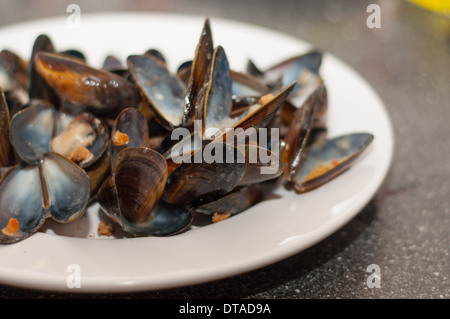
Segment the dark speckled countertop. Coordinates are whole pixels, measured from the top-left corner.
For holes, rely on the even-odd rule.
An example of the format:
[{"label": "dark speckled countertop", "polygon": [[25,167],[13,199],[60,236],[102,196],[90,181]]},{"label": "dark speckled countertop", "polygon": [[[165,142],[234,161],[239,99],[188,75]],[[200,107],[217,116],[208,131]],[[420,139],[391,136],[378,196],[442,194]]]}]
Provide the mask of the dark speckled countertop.
[{"label": "dark speckled countertop", "polygon": [[[0,298],[256,298],[430,298],[450,298],[450,89],[450,18],[418,7],[405,0],[371,1],[301,0],[279,1],[218,0],[202,1],[171,0],[157,1],[87,1],[1,0],[0,5],[0,27],[41,18],[65,15],[68,4],[77,3],[83,12],[122,11],[150,11],[184,13],[238,20],[278,30],[312,43],[336,56],[360,73],[376,90],[385,104],[393,124],[396,144],[393,163],[387,179],[372,200],[355,218],[328,238],[300,253],[270,266],[231,278],[199,285],[175,289],[127,294],[85,295],[38,291],[0,285]],[[369,29],[366,24],[367,8],[373,2],[381,7],[381,28]],[[380,265],[381,288],[369,288],[366,284],[367,266],[372,264]]]}]

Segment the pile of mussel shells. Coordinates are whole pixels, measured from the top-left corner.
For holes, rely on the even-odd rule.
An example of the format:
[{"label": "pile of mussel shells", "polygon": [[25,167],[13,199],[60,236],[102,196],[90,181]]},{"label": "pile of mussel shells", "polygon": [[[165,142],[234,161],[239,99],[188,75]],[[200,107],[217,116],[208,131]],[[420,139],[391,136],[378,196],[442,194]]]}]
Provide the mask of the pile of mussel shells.
[{"label": "pile of mussel shells", "polygon": [[192,60],[182,63],[175,72],[171,71],[163,54],[155,49],[129,56],[123,61],[111,55],[106,57],[102,66],[97,68],[88,64],[82,52],[75,50],[58,51],[48,36],[43,34],[36,38],[29,61],[8,50],[0,51],[0,244],[16,243],[37,232],[48,218],[64,223],[72,222],[80,218],[91,203],[97,202],[108,217],[131,236],[165,236],[177,234],[192,228],[198,216],[204,216],[202,226],[229,218],[264,200],[281,186],[298,193],[308,192],[331,180],[346,170],[375,138],[369,133],[359,132],[328,139],[327,134],[327,90],[319,72],[323,54],[316,50],[305,52],[263,70],[250,59],[244,73],[231,69],[224,48],[213,44],[209,18],[205,20]]}]

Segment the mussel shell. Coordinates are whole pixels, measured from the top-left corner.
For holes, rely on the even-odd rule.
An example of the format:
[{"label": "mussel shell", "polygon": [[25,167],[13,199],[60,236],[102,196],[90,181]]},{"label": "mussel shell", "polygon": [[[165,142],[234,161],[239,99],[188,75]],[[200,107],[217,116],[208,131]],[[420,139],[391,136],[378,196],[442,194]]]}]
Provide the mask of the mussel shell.
[{"label": "mussel shell", "polygon": [[282,76],[282,85],[284,86],[297,80],[298,88],[302,86],[301,75],[302,77],[302,72],[306,70],[314,74],[318,74],[322,61],[322,52],[314,50],[304,54],[288,59],[277,65],[272,67],[265,71],[265,78],[269,80],[278,78],[280,73]]},{"label": "mussel shell", "polygon": [[214,51],[211,63],[212,64],[209,78],[209,82],[205,90],[203,111],[202,134],[208,138],[207,134],[203,134],[209,129],[217,129],[223,132],[230,128],[240,128],[244,129],[265,127],[271,122],[277,111],[286,100],[295,86],[295,82],[284,88],[274,96],[264,99],[263,103],[248,107],[244,112],[237,116],[232,116],[233,103],[232,82],[232,76],[227,57],[223,48],[219,45]]},{"label": "mussel shell", "polygon": [[187,88],[189,84],[189,79],[191,72],[192,68],[193,60],[189,60],[182,62],[178,67],[176,72],[176,76],[185,84]]},{"label": "mussel shell", "polygon": [[[230,72],[232,83],[232,98],[233,104],[232,106],[231,117],[238,115],[248,108],[250,106],[256,104],[261,96],[269,92],[269,88],[257,79],[248,74],[232,70]],[[189,75],[190,74],[193,61],[186,61],[180,65],[177,71],[177,76],[184,82],[188,83]]]},{"label": "mussel shell", "polygon": [[2,50],[0,53],[0,71],[6,79],[7,83],[0,81],[0,85],[4,91],[9,91],[19,89],[27,91],[28,87],[28,62],[24,60],[15,53],[9,50]]},{"label": "mussel shell", "polygon": [[161,153],[163,153],[162,148],[163,150],[163,142],[167,139],[165,138],[169,137],[172,133],[157,122],[154,118],[147,121],[148,130],[149,142],[149,147]]},{"label": "mussel shell", "polygon": [[60,51],[60,53],[69,57],[75,58],[81,60],[79,61],[87,62],[86,57],[83,52],[77,49],[67,49],[63,51]]},{"label": "mussel shell", "polygon": [[84,169],[90,180],[90,197],[92,198],[98,193],[99,189],[106,178],[110,175],[111,169],[111,152],[109,148],[107,148],[101,157],[96,160],[95,163]]},{"label": "mussel shell", "polygon": [[120,60],[116,57],[112,55],[107,55],[103,63],[102,68],[103,69],[107,71],[111,71],[119,69],[124,69],[125,67]]},{"label": "mussel shell", "polygon": [[190,133],[188,129],[184,128],[186,134],[180,136],[176,136],[172,134],[166,137],[161,144],[160,150],[167,161],[168,166],[169,174],[179,166],[185,161],[190,161],[194,153],[204,147],[212,141],[210,140],[206,140],[201,138],[200,134],[197,132]]},{"label": "mussel shell", "polygon": [[[61,148],[57,145],[63,143],[68,147],[60,154],[68,158],[77,146],[84,146],[89,150],[93,157],[76,163],[83,168],[87,168],[97,161],[105,152],[109,145],[109,133],[106,127],[102,122],[102,121],[90,113],[82,113],[72,119],[63,130],[53,137],[50,143],[50,150],[57,152]],[[91,135],[94,140],[90,143],[86,142],[88,136],[83,136],[86,134]],[[76,128],[81,126],[86,126],[90,129],[83,129],[81,133]],[[63,118],[60,114],[59,119]],[[69,147],[70,144],[73,147]]]},{"label": "mussel shell", "polygon": [[102,66],[102,69],[109,72],[119,75],[123,77],[126,77],[128,73],[128,68],[124,65],[120,59],[112,55],[108,55],[105,59]]},{"label": "mussel shell", "polygon": [[256,96],[260,96],[266,94],[270,92],[270,88],[261,81],[255,77],[254,77],[249,74],[235,71],[231,69],[232,87],[232,93],[233,97]]},{"label": "mussel shell", "polygon": [[287,179],[291,180],[300,166],[306,145],[307,145],[314,121],[315,113],[318,107],[322,103],[321,101],[323,94],[324,86],[322,85],[312,92],[301,108],[297,109],[295,113],[287,134],[284,141],[284,147],[282,150],[281,158],[284,165],[284,174]]},{"label": "mussel shell", "polygon": [[232,106],[233,106],[232,95],[232,82],[229,64],[226,54],[222,46],[218,46],[214,51],[213,55],[210,79],[210,83],[206,91],[205,99],[205,103],[203,111],[203,122],[204,130],[211,128],[217,128],[222,129],[224,124],[224,120],[230,118]]},{"label": "mussel shell", "polygon": [[[296,192],[306,192],[314,189],[333,179],[342,173],[352,165],[355,160],[364,152],[374,139],[373,135],[369,133],[354,133],[345,135],[324,141],[315,145],[305,153],[301,168],[297,172],[293,180]],[[326,168],[331,162],[332,166],[315,175],[315,170],[322,166]],[[314,177],[307,177],[313,172]],[[333,160],[337,163],[332,164]]]},{"label": "mussel shell", "polygon": [[[234,118],[229,117],[222,120],[219,128],[215,127],[209,127],[213,132],[215,142],[224,142],[229,139],[230,134],[239,138],[246,136],[249,131],[251,134],[261,128],[263,128],[271,122],[280,106],[289,95],[295,84],[295,82],[278,94],[270,99],[262,105],[257,104],[238,117]],[[192,152],[196,152],[206,145],[211,142],[211,138],[206,131],[202,131],[204,127],[196,128],[194,124],[194,133],[190,133],[186,128],[187,132],[180,141],[174,143],[171,135],[163,142],[164,150],[163,154],[168,160],[174,155],[179,156],[180,153],[184,154],[183,158],[191,158]],[[178,165],[170,165],[171,168],[176,168]]]},{"label": "mussel shell", "polygon": [[12,166],[15,162],[15,153],[13,148],[10,142],[10,120],[9,111],[6,100],[5,96],[2,89],[0,87],[0,149],[0,167],[7,167]]},{"label": "mussel shell", "polygon": [[116,185],[115,184],[113,175],[111,174],[106,177],[100,186],[97,193],[97,199],[100,206],[107,216],[122,227],[123,227],[123,219],[121,215]]},{"label": "mussel shell", "polygon": [[43,100],[33,100],[33,103],[18,112],[12,117],[10,127],[10,136],[12,145],[20,158],[29,163],[38,163],[41,159],[43,155],[49,151],[49,145],[53,134],[55,122],[55,110],[53,105]]},{"label": "mussel shell", "polygon": [[289,58],[264,70],[257,67],[253,61],[249,60],[247,67],[247,72],[255,77],[264,79],[267,85],[275,89],[277,88],[286,86],[293,82],[297,82],[295,90],[300,89],[302,82],[300,78],[304,69],[312,73],[317,74],[321,66],[323,54],[317,50],[311,50],[309,52]]},{"label": "mussel shell", "polygon": [[188,209],[168,204],[160,201],[161,194],[164,189],[167,176],[167,165],[165,159],[158,153],[150,149],[142,148],[127,148],[121,151],[116,159],[116,163],[112,175],[105,180],[98,193],[98,201],[106,214],[126,231],[136,236],[165,236],[178,233],[188,228],[192,222],[192,215]]},{"label": "mussel shell", "polygon": [[233,104],[232,109],[230,114],[231,118],[239,117],[247,112],[248,112],[249,108],[254,105],[259,103],[260,100],[260,96],[233,96]]},{"label": "mussel shell", "polygon": [[[133,108],[127,108],[120,113],[114,122],[111,131],[111,135],[112,163],[114,163],[117,155],[121,150],[128,147],[135,148],[140,147],[144,147],[149,148],[150,144],[149,137],[149,130],[147,122],[145,117],[142,112],[137,109]],[[121,145],[119,146],[114,143],[114,137],[117,132],[124,133],[128,136],[129,142],[125,145]]]},{"label": "mussel shell", "polygon": [[188,127],[192,126],[194,120],[202,120],[201,116],[203,116],[203,101],[202,92],[209,79],[209,71],[214,50],[212,34],[209,19],[206,19],[204,23],[200,38],[197,45],[193,61],[190,64],[190,73],[185,98],[185,102],[183,120],[182,122],[183,126]]},{"label": "mussel shell", "polygon": [[226,195],[214,201],[197,206],[193,210],[201,214],[212,215],[216,213],[221,214],[230,214],[231,216],[239,213],[253,206],[262,201],[267,199],[267,196],[271,194],[274,190],[280,186],[280,178],[277,179],[269,180],[259,183],[248,185],[244,187],[237,187]]},{"label": "mussel shell", "polygon": [[152,210],[145,221],[138,223],[130,223],[126,220],[124,220],[124,230],[131,233],[136,236],[164,236],[175,235],[188,229],[191,225],[193,219],[192,214],[189,209],[165,203],[160,201]]},{"label": "mussel shell", "polygon": [[239,155],[239,151],[234,146],[221,143],[212,142],[193,153],[190,162],[186,161],[180,165],[169,175],[162,198],[165,202],[186,207],[194,206],[217,199],[234,189],[243,177],[246,171],[247,165],[243,154]]},{"label": "mussel shell", "polygon": [[257,78],[263,79],[264,77],[264,71],[259,68],[254,61],[250,58],[249,58],[247,62],[246,72],[250,75]]},{"label": "mussel shell", "polygon": [[87,174],[77,165],[58,154],[50,152],[44,158],[41,165],[41,178],[45,184],[44,191],[44,204],[47,200],[45,195],[48,195],[49,207],[52,218],[57,221],[65,223],[74,221],[83,215],[87,206],[90,196],[90,180]]},{"label": "mussel shell", "polygon": [[272,151],[263,146],[248,144],[244,145],[245,149],[245,156],[247,164],[247,168],[245,173],[238,185],[239,186],[254,184],[277,178],[283,173],[283,167],[278,152]]},{"label": "mussel shell", "polygon": [[249,128],[256,128],[254,129],[265,127],[271,122],[280,108],[289,96],[294,88],[296,82],[294,82],[282,90],[276,95],[261,105],[256,105],[255,104],[256,108],[250,107],[248,111],[242,115],[235,118],[234,128],[241,128],[245,130]]},{"label": "mussel shell", "polygon": [[44,208],[39,170],[37,166],[28,166],[24,164],[19,164],[9,170],[0,180],[0,229],[4,230],[11,218],[17,219],[19,226],[17,232],[13,234],[6,234],[0,231],[0,243],[13,243],[24,239],[36,232],[44,222],[48,215],[48,211]]},{"label": "mussel shell", "polygon": [[186,90],[183,82],[174,75],[163,65],[156,59],[142,55],[133,55],[128,57],[127,61],[131,76],[133,80],[140,89],[141,93],[152,108],[160,123],[168,129],[171,130],[181,125],[184,112],[184,98]]},{"label": "mussel shell", "polygon": [[52,42],[48,35],[44,34],[40,34],[35,40],[33,46],[29,64],[29,74],[28,91],[30,99],[39,99],[46,100],[57,107],[59,107],[61,103],[61,99],[52,89],[49,84],[45,81],[36,69],[35,64],[35,59],[36,55],[40,52],[48,52],[52,53],[56,52],[56,51]]},{"label": "mussel shell", "polygon": [[36,54],[34,61],[36,71],[57,94],[67,101],[99,117],[116,118],[119,113],[124,109],[130,107],[139,108],[141,101],[138,91],[131,82],[121,76],[100,69],[96,69],[77,59],[71,58],[60,54],[40,52]]},{"label": "mussel shell", "polygon": [[[50,217],[59,222],[65,223],[74,221],[83,215],[88,204],[90,188],[89,178],[81,168],[55,153],[48,153],[43,159],[41,165],[28,165],[24,163],[16,165],[5,174],[0,181],[0,226],[2,230],[0,234],[0,243],[12,243],[26,238],[37,231],[46,219]],[[13,233],[6,231],[8,222],[15,219],[18,223],[18,229]]]},{"label": "mussel shell", "polygon": [[328,129],[321,128],[317,128],[313,127],[311,131],[310,135],[305,146],[306,148],[310,148],[314,146],[316,144],[318,144],[325,141],[327,139],[328,133]]},{"label": "mussel shell", "polygon": [[121,151],[117,156],[112,173],[118,196],[118,201],[122,218],[129,223],[138,224],[146,221],[149,215],[159,200],[164,190],[168,173],[166,161],[161,154],[150,149],[141,147],[142,148],[127,148]]},{"label": "mussel shell", "polygon": [[8,67],[6,64],[6,60],[5,62],[2,55],[2,52],[0,52],[0,87],[4,90],[8,92],[14,88],[14,81],[8,71]]},{"label": "mussel shell", "polygon": [[152,58],[157,60],[158,61],[163,65],[166,67],[167,67],[167,61],[164,55],[160,50],[153,48],[146,50],[144,54],[144,55]]}]

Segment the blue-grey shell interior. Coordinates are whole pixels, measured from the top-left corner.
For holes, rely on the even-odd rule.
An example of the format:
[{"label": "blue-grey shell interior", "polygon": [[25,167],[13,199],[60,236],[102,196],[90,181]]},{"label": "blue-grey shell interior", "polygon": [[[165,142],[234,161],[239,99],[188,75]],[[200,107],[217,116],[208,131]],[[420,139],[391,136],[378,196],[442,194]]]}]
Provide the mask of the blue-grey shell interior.
[{"label": "blue-grey shell interior", "polygon": [[146,221],[138,224],[130,223],[124,219],[123,222],[123,226],[125,230],[137,236],[164,236],[176,233],[184,229],[189,226],[192,220],[191,212],[186,208],[170,205],[160,201],[154,208]]},{"label": "blue-grey shell interior", "polygon": [[0,57],[0,87],[6,92],[12,89],[14,85],[13,80],[8,72],[8,66],[7,66],[5,61]]},{"label": "blue-grey shell interior", "polygon": [[43,206],[42,191],[41,187],[38,167],[24,164],[15,166],[7,174],[3,176],[0,185],[0,229],[4,229],[12,217],[19,222],[19,231],[12,237],[3,235],[3,233],[0,233],[0,242],[13,242],[22,239],[35,232],[40,226],[47,216],[45,208]]},{"label": "blue-grey shell interior", "polygon": [[148,147],[149,143],[149,133],[146,119],[142,112],[137,109],[133,108],[128,108],[121,112],[114,123],[111,135],[114,136],[117,131],[124,133],[129,137],[129,141],[126,145],[118,146],[111,144],[112,151],[111,156],[111,165],[113,166],[118,153],[124,148],[129,148]]},{"label": "blue-grey shell interior", "polygon": [[[264,75],[268,81],[275,80],[280,77],[282,77],[282,86],[286,86],[290,84],[295,81],[298,81],[299,76],[303,70],[307,70],[313,73],[317,74],[320,68],[322,60],[322,54],[316,51],[312,51],[303,55],[293,58],[270,69],[266,71]],[[296,88],[300,88],[297,85]]]},{"label": "blue-grey shell interior", "polygon": [[136,56],[128,57],[129,66],[136,81],[153,105],[166,120],[174,126],[177,126],[181,124],[184,111],[184,101],[186,89],[185,84],[175,76],[164,66],[158,63],[155,59],[145,56]]},{"label": "blue-grey shell interior", "polygon": [[44,178],[49,193],[50,201],[50,210],[52,218],[60,222],[68,222],[77,219],[84,211],[90,196],[90,180],[86,173],[77,166],[73,164],[69,161],[55,153],[48,153],[44,159],[42,165]]},{"label": "blue-grey shell interior", "polygon": [[208,93],[205,116],[205,128],[220,128],[222,121],[230,117],[233,102],[232,101],[232,82],[228,60],[223,48],[219,46],[215,49],[213,60],[213,68],[211,78],[211,84]]},{"label": "blue-grey shell interior", "polygon": [[238,81],[233,81],[232,84],[232,96],[260,96],[261,92],[242,82]]},{"label": "blue-grey shell interior", "polygon": [[296,175],[295,180],[300,183],[303,183],[308,174],[309,174],[314,170],[321,165],[326,165],[335,160],[346,160],[358,155],[371,143],[374,138],[372,134],[366,133],[355,133],[353,134],[343,135],[323,142],[314,146],[306,152],[302,161],[301,166]]},{"label": "blue-grey shell interior", "polygon": [[49,147],[53,132],[55,113],[54,109],[51,104],[39,103],[24,109],[11,118],[10,131],[11,142],[13,146],[20,158],[29,163],[38,163],[44,154],[49,151]]}]

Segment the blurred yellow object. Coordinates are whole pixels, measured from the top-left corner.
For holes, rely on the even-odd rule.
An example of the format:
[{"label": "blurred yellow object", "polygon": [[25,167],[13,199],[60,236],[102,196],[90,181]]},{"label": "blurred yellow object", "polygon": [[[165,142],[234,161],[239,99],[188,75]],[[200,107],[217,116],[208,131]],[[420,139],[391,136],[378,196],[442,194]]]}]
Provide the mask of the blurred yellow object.
[{"label": "blurred yellow object", "polygon": [[408,0],[412,3],[416,4],[420,6],[439,13],[447,15],[450,15],[450,0]]}]

